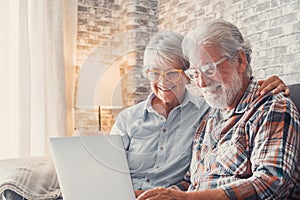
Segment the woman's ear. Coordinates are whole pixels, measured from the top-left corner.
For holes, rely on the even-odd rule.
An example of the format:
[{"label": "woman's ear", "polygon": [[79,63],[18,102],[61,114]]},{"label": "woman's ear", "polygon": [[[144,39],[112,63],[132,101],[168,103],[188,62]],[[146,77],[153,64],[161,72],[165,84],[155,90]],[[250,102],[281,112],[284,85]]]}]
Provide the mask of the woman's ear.
[{"label": "woman's ear", "polygon": [[191,80],[188,76],[187,78],[187,84],[190,84],[191,82]]},{"label": "woman's ear", "polygon": [[191,79],[184,73],[186,72],[183,72],[187,82],[187,84],[190,84],[191,83]]}]

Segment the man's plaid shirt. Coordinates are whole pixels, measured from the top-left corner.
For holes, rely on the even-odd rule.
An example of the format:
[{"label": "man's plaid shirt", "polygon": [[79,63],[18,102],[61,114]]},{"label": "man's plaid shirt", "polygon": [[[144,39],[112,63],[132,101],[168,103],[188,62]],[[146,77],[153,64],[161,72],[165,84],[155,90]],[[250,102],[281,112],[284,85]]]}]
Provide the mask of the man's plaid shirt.
[{"label": "man's plaid shirt", "polygon": [[300,193],[295,190],[300,188],[299,158],[300,144],[300,135],[299,114],[295,106],[290,99],[285,97],[282,93],[274,95],[270,93],[262,97],[255,96],[258,86],[256,81],[252,79],[243,97],[232,113],[229,113],[227,116],[221,115],[220,110],[212,109],[202,122],[195,137],[193,149],[193,156],[190,168],[190,178],[191,184],[188,191],[193,191],[211,189],[222,188],[226,193],[230,199],[290,199],[293,194],[296,199],[300,197]]}]

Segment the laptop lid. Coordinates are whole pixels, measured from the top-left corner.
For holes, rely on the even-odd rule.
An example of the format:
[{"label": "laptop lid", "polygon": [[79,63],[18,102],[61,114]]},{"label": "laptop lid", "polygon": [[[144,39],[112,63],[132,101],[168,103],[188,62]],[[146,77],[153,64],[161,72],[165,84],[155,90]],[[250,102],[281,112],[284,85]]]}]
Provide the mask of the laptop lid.
[{"label": "laptop lid", "polygon": [[121,136],[117,135],[98,135],[94,136],[86,136],[66,137],[50,138],[50,144],[58,178],[64,200],[100,199],[125,200],[131,200],[135,199],[130,174]]}]

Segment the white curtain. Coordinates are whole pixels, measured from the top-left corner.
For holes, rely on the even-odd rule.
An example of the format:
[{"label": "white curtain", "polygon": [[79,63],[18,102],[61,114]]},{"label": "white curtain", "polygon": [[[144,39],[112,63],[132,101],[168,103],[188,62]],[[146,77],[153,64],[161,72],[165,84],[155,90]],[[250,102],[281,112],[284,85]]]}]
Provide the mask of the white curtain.
[{"label": "white curtain", "polygon": [[76,26],[77,18],[77,1],[71,0],[0,0],[0,23],[1,27],[0,44],[1,48],[0,81],[0,89],[1,93],[0,102],[0,129],[0,159],[15,157],[36,156],[47,155],[50,153],[48,141],[48,137],[62,136],[72,134],[73,128],[73,92],[75,65]]}]

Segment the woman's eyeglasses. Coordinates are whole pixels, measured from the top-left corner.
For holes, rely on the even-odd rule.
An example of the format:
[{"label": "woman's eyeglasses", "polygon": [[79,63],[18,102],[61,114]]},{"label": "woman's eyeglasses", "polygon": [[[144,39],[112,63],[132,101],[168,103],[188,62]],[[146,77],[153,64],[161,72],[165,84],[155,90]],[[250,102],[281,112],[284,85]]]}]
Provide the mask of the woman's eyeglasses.
[{"label": "woman's eyeglasses", "polygon": [[163,76],[170,82],[177,82],[180,78],[181,74],[183,70],[181,69],[172,69],[165,71],[157,70],[153,69],[151,70],[147,70],[146,72],[147,78],[151,81],[149,82],[154,82],[154,83],[158,82],[161,78]]},{"label": "woman's eyeglasses", "polygon": [[210,77],[215,75],[217,70],[217,66],[229,58],[225,57],[223,57],[223,58],[216,62],[211,63],[201,66],[198,68],[191,68],[185,71],[186,75],[192,80],[198,79],[200,75],[201,71],[205,76]]}]

